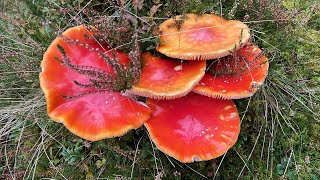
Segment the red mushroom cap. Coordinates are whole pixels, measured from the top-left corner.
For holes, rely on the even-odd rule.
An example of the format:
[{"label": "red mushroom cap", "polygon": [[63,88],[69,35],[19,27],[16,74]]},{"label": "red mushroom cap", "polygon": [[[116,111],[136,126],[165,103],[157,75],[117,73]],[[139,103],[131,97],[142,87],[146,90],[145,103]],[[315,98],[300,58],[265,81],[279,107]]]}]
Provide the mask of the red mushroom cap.
[{"label": "red mushroom cap", "polygon": [[230,100],[213,99],[208,97],[193,93],[189,93],[189,94],[181,98],[170,100],[160,100],[148,99],[147,104],[153,113],[151,118],[145,124],[151,138],[158,148],[162,151],[180,161],[186,163],[197,161],[209,160],[223,155],[228,149],[234,145],[237,140],[240,130],[240,121],[237,109],[234,103]]},{"label": "red mushroom cap", "polygon": [[[62,47],[71,64],[90,73],[92,69],[98,70],[102,73],[114,73],[111,67],[104,60],[100,55],[102,53],[111,58],[116,58],[120,64],[128,64],[129,58],[123,53],[116,51],[105,53],[109,48],[101,45],[95,41],[89,31],[83,26],[79,26],[68,29],[62,34],[63,37],[59,37],[54,40],[45,53],[41,63],[42,71],[40,74],[40,85],[45,95],[48,115],[55,121],[63,123],[71,132],[87,140],[95,140],[122,135],[130,129],[139,127],[150,117],[150,109],[135,101],[118,93],[99,89],[99,88],[92,86],[84,88],[73,81],[83,84],[91,84],[88,76],[80,73],[60,61],[65,57],[61,51]],[[62,96],[76,96],[73,98],[66,98]]]},{"label": "red mushroom cap", "polygon": [[184,96],[191,91],[196,84],[201,80],[205,73],[206,63],[203,61],[189,61],[181,62],[173,60],[169,58],[162,58],[153,56],[148,52],[144,52],[142,56],[144,66],[142,71],[139,84],[133,86],[130,91],[134,94],[146,97],[158,99],[172,99]]},{"label": "red mushroom cap", "polygon": [[205,14],[201,15],[193,14],[185,14],[187,15],[178,16],[167,20],[160,25],[160,46],[156,49],[160,52],[170,57],[188,60],[203,60],[219,58],[231,54],[232,51],[240,48],[242,44],[247,42],[250,36],[249,28],[242,22],[234,20],[226,20],[214,14]]},{"label": "red mushroom cap", "polygon": [[232,99],[237,99],[249,97],[253,95],[259,88],[263,83],[268,73],[268,65],[269,67],[268,59],[262,55],[262,51],[257,46],[251,45],[247,45],[236,52],[235,56],[231,55],[221,59],[217,60],[212,64],[209,65],[212,72],[207,72],[200,82],[192,91],[206,96],[215,98]]}]

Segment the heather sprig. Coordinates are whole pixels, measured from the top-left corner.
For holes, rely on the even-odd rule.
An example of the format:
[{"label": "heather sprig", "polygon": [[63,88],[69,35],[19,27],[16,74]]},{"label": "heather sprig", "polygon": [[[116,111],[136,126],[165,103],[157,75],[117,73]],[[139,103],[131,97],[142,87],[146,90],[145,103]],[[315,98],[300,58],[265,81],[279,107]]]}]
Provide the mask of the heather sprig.
[{"label": "heather sprig", "polygon": [[[82,88],[87,88],[94,87],[100,90],[71,96],[63,95],[63,97],[68,98],[77,98],[87,94],[96,93],[101,93],[106,91],[121,92],[131,88],[135,83],[137,83],[141,72],[140,57],[139,59],[140,54],[139,45],[137,41],[137,34],[133,39],[133,50],[129,54],[130,61],[128,66],[121,63],[119,61],[117,58],[117,54],[111,50],[105,51],[107,52],[102,52],[100,48],[94,48],[88,43],[79,42],[79,40],[74,40],[62,35],[60,36],[66,43],[70,43],[78,46],[82,46],[92,51],[98,52],[99,57],[103,58],[104,62],[113,69],[112,73],[100,68],[84,65],[77,65],[72,63],[72,62],[64,50],[60,45],[57,46],[59,50],[63,56],[62,58],[56,58],[56,60],[63,64],[63,65],[80,74],[86,75],[88,78],[90,83],[86,84],[74,80],[74,83],[78,86]],[[95,37],[86,36],[86,38],[94,39]],[[96,29],[92,28],[87,30],[92,30],[96,31]],[[93,34],[96,32],[90,32]]]},{"label": "heather sprig", "polygon": [[247,74],[254,71],[256,69],[260,67],[264,62],[260,62],[258,63],[256,62],[260,61],[264,54],[263,52],[259,53],[253,60],[248,61],[249,55],[244,56],[240,56],[234,51],[231,55],[215,60],[209,64],[208,72],[213,75],[217,77],[226,76],[230,76],[239,77],[243,75],[243,74]]}]

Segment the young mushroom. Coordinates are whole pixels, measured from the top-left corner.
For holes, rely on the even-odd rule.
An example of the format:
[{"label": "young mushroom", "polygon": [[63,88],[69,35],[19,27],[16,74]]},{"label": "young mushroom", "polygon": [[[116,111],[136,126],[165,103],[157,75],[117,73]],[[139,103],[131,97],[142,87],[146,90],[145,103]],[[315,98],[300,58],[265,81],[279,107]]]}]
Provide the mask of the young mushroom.
[{"label": "young mushroom", "polygon": [[143,66],[141,75],[140,80],[138,84],[133,86],[130,92],[134,94],[146,97],[157,99],[172,99],[184,96],[190,92],[193,88],[201,80],[205,73],[206,64],[205,61],[188,61],[182,62],[178,61],[168,58],[164,58],[156,57],[148,52],[142,53]]},{"label": "young mushroom", "polygon": [[118,92],[114,92],[103,85],[107,83],[100,80],[107,79],[117,74],[110,64],[104,61],[107,59],[124,66],[128,65],[129,59],[125,54],[117,51],[111,51],[107,46],[99,44],[85,26],[78,26],[69,29],[62,33],[62,36],[56,38],[49,47],[45,53],[41,65],[42,71],[40,74],[40,85],[45,95],[47,106],[47,112],[51,119],[57,122],[63,123],[67,129],[82,138],[93,141],[125,134],[128,130],[142,126],[145,121],[149,119],[150,115],[149,108],[125,96]]},{"label": "young mushroom", "polygon": [[230,100],[215,99],[193,93],[189,93],[189,94],[181,98],[170,100],[160,100],[148,99],[147,104],[150,108],[152,112],[151,118],[144,124],[148,131],[152,140],[161,151],[184,163],[188,163],[196,161],[201,161],[213,159],[222,155],[230,148],[234,145],[237,140],[240,130],[240,121],[237,109],[234,103]]},{"label": "young mushroom", "polygon": [[250,36],[249,29],[244,23],[234,20],[226,20],[215,14],[205,14],[201,15],[193,14],[188,14],[182,15],[167,20],[160,25],[160,45],[156,50],[170,57],[188,60],[205,60],[218,58],[230,55],[230,52],[240,48],[243,43],[247,42]]},{"label": "young mushroom", "polygon": [[249,97],[253,95],[257,91],[264,81],[268,73],[268,65],[269,67],[268,59],[263,55],[261,50],[256,46],[250,44],[246,44],[243,48],[239,49],[235,54],[216,60],[211,65],[209,62],[209,69],[208,71],[199,83],[193,90],[193,92],[201,94],[207,96],[215,98],[232,99],[237,99]]}]

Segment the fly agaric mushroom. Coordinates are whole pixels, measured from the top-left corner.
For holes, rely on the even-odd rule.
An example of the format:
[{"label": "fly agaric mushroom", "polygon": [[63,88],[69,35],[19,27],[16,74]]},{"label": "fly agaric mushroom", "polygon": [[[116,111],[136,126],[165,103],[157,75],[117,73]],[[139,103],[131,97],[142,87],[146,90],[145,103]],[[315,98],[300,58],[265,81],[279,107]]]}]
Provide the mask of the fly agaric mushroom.
[{"label": "fly agaric mushroom", "polygon": [[201,80],[205,73],[206,63],[203,61],[198,61],[178,62],[173,60],[169,58],[162,58],[153,56],[148,52],[142,53],[143,67],[141,74],[139,84],[133,86],[130,92],[134,94],[146,97],[157,99],[172,99],[184,96],[190,92],[197,83]]},{"label": "fly agaric mushroom", "polygon": [[214,14],[204,14],[202,15],[191,14],[181,15],[167,20],[160,25],[160,45],[156,50],[170,57],[188,60],[205,60],[223,57],[230,54],[233,50],[238,49],[242,46],[242,44],[247,42],[250,36],[249,29],[244,23],[234,20],[226,20]]},{"label": "fly agaric mushroom", "polygon": [[148,131],[152,140],[160,150],[178,160],[185,163],[208,160],[221,156],[230,148],[234,145],[237,140],[240,130],[240,118],[235,104],[230,100],[213,99],[208,97],[193,93],[189,93],[189,94],[181,98],[170,100],[160,100],[148,99],[146,104],[150,107],[152,114],[151,118],[144,124]]},{"label": "fly agaric mushroom", "polygon": [[235,54],[226,57],[215,61],[213,64],[209,65],[209,70],[202,79],[199,83],[192,91],[206,96],[215,98],[232,99],[237,99],[249,97],[253,95],[263,83],[268,73],[268,67],[269,63],[266,57],[262,55],[262,51],[258,47],[253,45],[247,44],[242,48],[238,50]]},{"label": "fly agaric mushroom", "polygon": [[91,34],[85,26],[78,26],[69,29],[62,33],[62,37],[59,37],[54,40],[45,53],[41,63],[42,71],[40,74],[40,84],[46,98],[48,114],[52,120],[62,123],[73,133],[85,139],[93,141],[116,136],[121,136],[129,130],[135,128],[139,128],[150,116],[150,112],[149,108],[127,97],[121,95],[120,93],[102,89],[94,86],[92,82],[97,82],[96,77],[105,77],[107,73],[115,74],[110,65],[106,63],[104,58],[102,58],[102,54],[106,57],[115,60],[120,64],[128,65],[129,59],[124,53],[116,51],[112,51],[107,47],[101,45],[95,41]]}]

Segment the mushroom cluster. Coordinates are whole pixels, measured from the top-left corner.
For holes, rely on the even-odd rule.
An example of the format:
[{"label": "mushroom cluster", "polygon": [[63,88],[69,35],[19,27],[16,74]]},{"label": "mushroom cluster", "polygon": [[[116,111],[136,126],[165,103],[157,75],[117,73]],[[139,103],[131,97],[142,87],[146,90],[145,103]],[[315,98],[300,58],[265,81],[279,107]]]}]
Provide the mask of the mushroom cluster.
[{"label": "mushroom cluster", "polygon": [[[144,125],[148,131],[151,139],[161,151],[184,163],[214,159],[222,155],[236,143],[240,130],[240,120],[238,110],[231,99],[238,99],[252,96],[263,82],[267,75],[268,67],[268,61],[259,48],[248,42],[250,35],[249,29],[243,22],[232,20],[228,21],[214,14],[197,15],[192,13],[169,19],[160,25],[160,44],[156,50],[167,56],[156,56],[149,52],[143,52],[141,56],[142,68],[140,78],[130,89],[120,92],[109,87],[119,81],[116,76],[124,70],[130,68],[130,60],[126,54],[112,49],[105,44],[96,41],[92,32],[88,30],[88,26],[79,26],[68,29],[53,41],[44,55],[41,65],[40,83],[47,102],[47,110],[51,119],[64,124],[67,129],[84,139],[94,141],[123,135],[131,129],[135,129]],[[133,95],[146,97],[145,102],[135,100]]]}]

